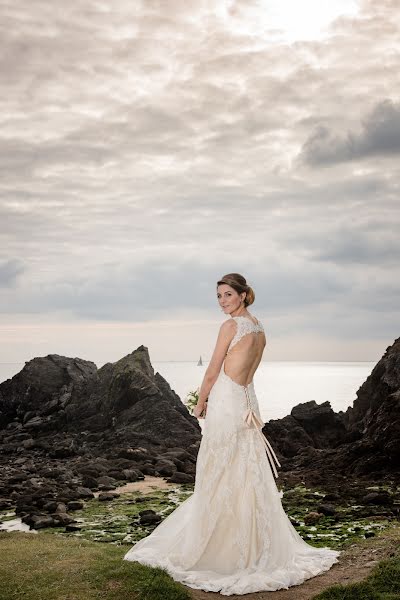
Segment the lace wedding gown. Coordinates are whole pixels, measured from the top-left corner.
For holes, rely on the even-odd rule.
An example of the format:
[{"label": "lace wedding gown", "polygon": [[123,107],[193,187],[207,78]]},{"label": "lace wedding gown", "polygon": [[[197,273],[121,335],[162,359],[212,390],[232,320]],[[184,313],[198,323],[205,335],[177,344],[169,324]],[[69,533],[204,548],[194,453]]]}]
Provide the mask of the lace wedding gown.
[{"label": "lace wedding gown", "polygon": [[[190,587],[228,595],[277,590],[298,584],[329,569],[338,559],[340,551],[324,548],[316,548],[306,543],[292,525],[282,506],[281,500],[282,494],[277,488],[274,477],[277,473],[274,461],[280,466],[272,449],[261,430],[263,425],[253,381],[247,386],[239,385],[224,372],[224,363],[217,379],[210,392],[202,437],[197,458],[194,492],[159,524],[147,537],[139,541],[125,554],[123,559],[165,568],[172,578]],[[264,329],[260,322],[255,323],[247,317],[235,317],[237,330],[227,352],[245,335],[256,335]]]}]

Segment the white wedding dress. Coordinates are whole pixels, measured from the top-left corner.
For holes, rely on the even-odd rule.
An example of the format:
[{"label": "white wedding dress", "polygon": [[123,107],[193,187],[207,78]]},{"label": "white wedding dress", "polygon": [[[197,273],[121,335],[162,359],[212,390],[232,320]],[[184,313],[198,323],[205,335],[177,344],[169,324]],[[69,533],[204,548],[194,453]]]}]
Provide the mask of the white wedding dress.
[{"label": "white wedding dress", "polygon": [[[228,595],[277,590],[298,584],[329,569],[338,559],[340,551],[324,548],[316,548],[306,543],[292,525],[282,506],[281,496],[274,479],[276,472],[274,461],[280,466],[271,447],[261,431],[263,425],[253,382],[246,386],[239,385],[224,372],[224,363],[217,379],[210,391],[202,438],[197,458],[194,492],[159,524],[147,537],[137,542],[124,556],[124,560],[137,561],[145,565],[163,567],[176,580],[192,588]],[[227,352],[245,335],[255,335],[264,330],[260,322],[255,323],[247,317],[235,317],[237,330]]]}]

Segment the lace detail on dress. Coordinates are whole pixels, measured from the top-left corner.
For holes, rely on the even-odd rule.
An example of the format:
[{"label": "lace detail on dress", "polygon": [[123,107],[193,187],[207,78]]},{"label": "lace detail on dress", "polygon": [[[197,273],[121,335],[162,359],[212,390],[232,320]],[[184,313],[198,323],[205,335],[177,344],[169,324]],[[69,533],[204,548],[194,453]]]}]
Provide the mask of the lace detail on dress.
[{"label": "lace detail on dress", "polygon": [[255,333],[260,332],[260,333],[264,332],[263,325],[258,321],[257,323],[253,323],[253,321],[247,317],[238,316],[233,318],[237,323],[237,330],[228,348],[227,353],[228,354],[232,347],[238,343],[243,336],[249,333]]}]

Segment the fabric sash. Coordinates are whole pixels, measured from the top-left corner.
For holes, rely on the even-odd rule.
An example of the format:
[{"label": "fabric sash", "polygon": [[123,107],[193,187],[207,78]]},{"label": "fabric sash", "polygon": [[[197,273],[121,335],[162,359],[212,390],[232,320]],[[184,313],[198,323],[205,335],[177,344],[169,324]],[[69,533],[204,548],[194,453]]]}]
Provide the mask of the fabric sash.
[{"label": "fabric sash", "polygon": [[279,476],[276,468],[274,463],[274,459],[279,468],[281,466],[271,445],[267,439],[262,432],[263,422],[258,416],[251,408],[247,389],[244,385],[245,389],[248,403],[248,408],[246,412],[243,417],[246,424],[249,428],[256,428],[257,431],[265,447],[270,464],[274,474],[276,478]]}]

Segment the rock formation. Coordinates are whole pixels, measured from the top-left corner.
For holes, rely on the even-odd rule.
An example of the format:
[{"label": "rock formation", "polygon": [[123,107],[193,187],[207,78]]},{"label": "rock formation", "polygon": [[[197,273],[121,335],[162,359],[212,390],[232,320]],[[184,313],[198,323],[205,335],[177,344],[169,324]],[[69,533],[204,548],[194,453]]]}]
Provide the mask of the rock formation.
[{"label": "rock formation", "polygon": [[288,417],[267,422],[263,430],[264,434],[271,439],[281,459],[283,471],[295,473],[313,483],[332,480],[336,485],[340,479],[353,478],[365,478],[380,484],[384,479],[400,481],[400,337],[388,349],[356,393],[357,397],[353,405],[344,412],[334,413],[328,401],[319,405],[312,401],[295,406]]},{"label": "rock formation", "polygon": [[24,368],[11,379],[0,384],[0,508],[17,504],[17,513],[23,515],[33,526],[48,526],[49,517],[55,525],[61,521],[67,523],[66,510],[82,498],[93,497],[93,490],[113,490],[118,483],[143,479],[146,474],[163,476],[174,482],[193,483],[197,453],[201,437],[201,429],[197,419],[190,414],[178,396],[159,373],[154,373],[146,346],[141,347],[115,363],[108,363],[99,369],[90,361],[56,355],[36,358],[26,363]]}]

